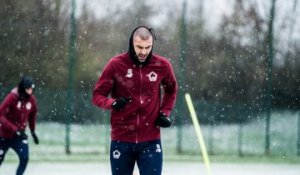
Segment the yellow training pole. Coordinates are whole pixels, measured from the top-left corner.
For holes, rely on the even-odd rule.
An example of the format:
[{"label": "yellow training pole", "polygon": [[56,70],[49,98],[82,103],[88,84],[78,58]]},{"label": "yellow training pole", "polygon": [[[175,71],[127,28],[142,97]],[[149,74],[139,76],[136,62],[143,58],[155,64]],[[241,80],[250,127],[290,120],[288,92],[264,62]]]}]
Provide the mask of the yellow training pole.
[{"label": "yellow training pole", "polygon": [[187,93],[186,92],[185,97],[189,111],[191,116],[198,139],[200,147],[203,157],[205,165],[207,171],[207,175],[211,175],[210,162],[208,156],[207,151],[204,140],[202,134],[199,122],[198,121],[195,110],[193,105],[192,100],[189,93]]}]

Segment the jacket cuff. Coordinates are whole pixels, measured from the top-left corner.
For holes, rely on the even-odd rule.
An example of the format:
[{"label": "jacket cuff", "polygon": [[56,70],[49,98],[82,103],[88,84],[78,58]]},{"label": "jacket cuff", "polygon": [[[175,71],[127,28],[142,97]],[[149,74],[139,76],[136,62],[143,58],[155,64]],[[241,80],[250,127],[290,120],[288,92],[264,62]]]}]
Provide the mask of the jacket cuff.
[{"label": "jacket cuff", "polygon": [[110,98],[109,100],[108,98],[106,105],[107,103],[107,109],[112,109],[112,103],[116,100],[112,98]]},{"label": "jacket cuff", "polygon": [[169,117],[171,112],[170,110],[161,110],[160,112],[165,113],[163,114],[167,114],[165,115]]}]

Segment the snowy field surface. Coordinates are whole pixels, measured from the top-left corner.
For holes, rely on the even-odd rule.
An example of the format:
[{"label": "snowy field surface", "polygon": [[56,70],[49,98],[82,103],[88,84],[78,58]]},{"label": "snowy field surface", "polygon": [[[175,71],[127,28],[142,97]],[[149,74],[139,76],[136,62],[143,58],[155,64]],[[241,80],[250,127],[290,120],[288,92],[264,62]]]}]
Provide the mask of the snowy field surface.
[{"label": "snowy field surface", "polygon": [[[91,175],[110,175],[110,167],[109,162],[75,162],[70,163],[66,162],[33,162],[29,164],[25,175],[84,175],[82,174]],[[300,169],[300,164],[270,164],[266,163],[262,164],[249,163],[245,164],[223,163],[213,163],[211,169],[212,167],[212,175],[299,175]],[[187,173],[190,175],[207,175],[205,167],[202,162],[165,162],[163,170],[163,175],[183,175]],[[4,163],[0,170],[0,175],[11,175],[15,173],[16,163]],[[133,175],[138,175],[138,170],[136,169]]]},{"label": "snowy field surface", "polygon": [[[208,126],[202,126],[204,136],[209,152],[213,146],[214,155],[210,155],[212,175],[300,175],[300,157],[296,155],[297,150],[298,114],[278,114],[274,113],[272,117],[271,138],[271,147],[272,155],[268,156],[264,156],[264,120],[251,122],[243,126],[243,144],[242,148],[244,155],[243,157],[238,157],[238,125],[224,125],[216,126],[213,130]],[[29,135],[30,153],[30,160],[25,175],[111,175],[108,152],[109,142],[109,129],[104,125],[72,125],[71,130],[71,149],[72,155],[65,155],[65,126],[57,123],[38,123],[37,129],[41,144],[37,145],[32,144],[32,139]],[[164,160],[163,175],[203,175],[207,175],[206,170],[201,155],[196,135],[193,126],[183,126],[183,132],[182,148],[186,155],[180,155],[176,154],[177,133],[177,128],[175,127],[162,130],[162,141],[164,153]],[[14,175],[19,160],[13,150],[9,150],[0,169],[0,175]],[[138,175],[137,167],[134,175]]]}]

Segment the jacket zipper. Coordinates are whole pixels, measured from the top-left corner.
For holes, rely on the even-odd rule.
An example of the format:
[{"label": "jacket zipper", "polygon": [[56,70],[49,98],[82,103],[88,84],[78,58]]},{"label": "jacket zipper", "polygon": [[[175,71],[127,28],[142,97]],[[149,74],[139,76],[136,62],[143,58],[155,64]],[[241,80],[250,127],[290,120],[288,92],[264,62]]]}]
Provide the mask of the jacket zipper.
[{"label": "jacket zipper", "polygon": [[[140,97],[140,107],[143,103],[142,96],[142,84],[143,80],[142,73],[142,68],[143,67],[139,66],[140,74],[140,95],[139,93]],[[139,122],[140,114],[141,113],[138,113],[137,118],[137,125],[136,130],[137,128],[136,133],[136,143],[140,142],[139,141],[138,136],[138,130],[139,124],[140,120]]]}]

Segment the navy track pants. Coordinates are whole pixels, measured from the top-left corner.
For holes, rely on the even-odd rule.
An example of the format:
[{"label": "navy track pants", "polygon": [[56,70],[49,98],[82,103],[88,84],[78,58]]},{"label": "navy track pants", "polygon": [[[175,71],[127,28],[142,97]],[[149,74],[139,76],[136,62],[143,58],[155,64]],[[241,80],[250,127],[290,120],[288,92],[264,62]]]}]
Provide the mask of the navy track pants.
[{"label": "navy track pants", "polygon": [[0,168],[5,156],[5,155],[9,148],[12,148],[17,154],[19,158],[19,164],[17,170],[16,175],[23,175],[24,172],[26,168],[29,158],[29,152],[28,143],[27,139],[15,138],[12,139],[0,138]]},{"label": "navy track pants", "polygon": [[161,143],[159,139],[154,141],[145,142],[139,143],[132,143],[113,141],[111,143],[110,151],[110,155],[111,167],[112,175],[132,175],[134,169],[135,161],[139,170],[140,175],[161,175],[162,169],[162,164],[163,157]]}]

